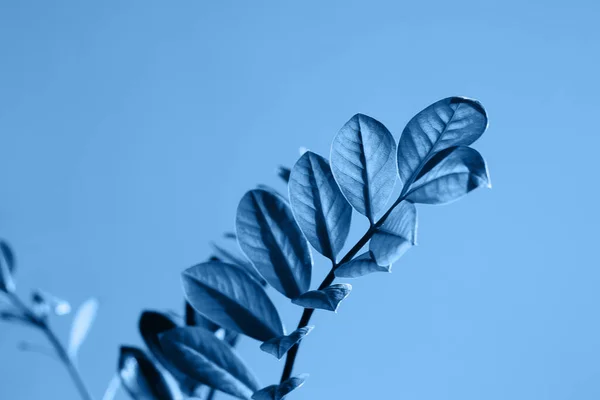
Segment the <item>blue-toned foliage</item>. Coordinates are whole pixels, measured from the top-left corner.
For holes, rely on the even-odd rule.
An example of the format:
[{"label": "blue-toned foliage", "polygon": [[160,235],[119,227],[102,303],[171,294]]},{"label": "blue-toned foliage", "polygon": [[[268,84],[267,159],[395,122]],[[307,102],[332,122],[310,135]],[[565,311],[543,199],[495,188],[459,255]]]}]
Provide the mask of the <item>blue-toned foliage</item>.
[{"label": "blue-toned foliage", "polygon": [[332,170],[342,192],[353,207],[362,214],[368,217],[371,222],[375,222],[378,216],[383,212],[389,198],[393,191],[397,175],[396,158],[396,144],[392,135],[382,123],[370,117],[360,114],[355,114],[341,129],[335,137],[332,144],[330,157]]},{"label": "blue-toned foliage", "polygon": [[251,277],[255,279],[264,286],[268,283],[258,273],[252,264],[247,259],[219,246],[213,242],[212,245],[215,257],[221,261],[237,266],[241,268],[248,273]]},{"label": "blue-toned foliage", "polygon": [[135,347],[123,346],[120,350],[118,365],[118,374],[122,385],[130,396],[135,400],[178,400],[182,395],[170,387],[162,374],[156,367],[143,351]]},{"label": "blue-toned foliage", "polygon": [[447,149],[439,154],[439,160],[435,156],[431,161],[433,166],[412,185],[405,197],[409,200],[417,203],[436,204],[444,204],[457,200],[471,191],[481,186],[492,187],[485,161],[477,151],[471,148],[461,146]]},{"label": "blue-toned foliage", "polygon": [[281,359],[288,351],[292,346],[299,342],[313,330],[314,326],[307,326],[298,329],[291,333],[290,335],[278,337],[265,342],[260,346],[261,350],[273,355],[278,359]]},{"label": "blue-toned foliage", "polygon": [[260,390],[253,394],[252,399],[255,400],[282,400],[290,393],[294,390],[302,386],[310,375],[305,373],[290,378],[278,385],[271,385],[264,388]]},{"label": "blue-toned foliage", "polygon": [[262,342],[285,334],[281,320],[275,307],[261,286],[245,272],[237,267],[219,261],[209,261],[189,268],[182,273],[182,279],[184,290],[187,300],[196,311],[223,327],[246,335]]},{"label": "blue-toned foliage", "polygon": [[350,294],[352,287],[350,284],[333,284],[321,290],[315,290],[307,292],[298,298],[293,300],[293,303],[302,307],[306,308],[319,309],[336,312],[341,302]]},{"label": "blue-toned foliage", "polygon": [[4,241],[0,241],[0,291],[11,292],[15,291],[15,285],[13,277],[16,264],[14,254],[10,246]]},{"label": "blue-toned foliage", "polygon": [[392,265],[384,266],[380,266],[375,261],[370,251],[368,251],[356,257],[350,261],[340,265],[334,272],[336,277],[341,278],[356,278],[376,272],[391,272]]},{"label": "blue-toned foliage", "polygon": [[239,244],[242,250],[260,273],[270,285],[287,297],[292,299],[297,297],[308,290],[310,285],[312,269],[312,257],[308,243],[294,219],[291,209],[283,198],[271,192],[261,189],[248,191],[239,203],[236,219],[236,231]]},{"label": "blue-toned foliage", "polygon": [[417,211],[415,205],[407,201],[401,201],[391,212],[385,220],[383,224],[377,228],[371,239],[369,247],[372,256],[379,266],[389,266],[399,259],[409,248],[416,244],[417,228]]},{"label": "blue-toned foliage", "polygon": [[398,167],[399,175],[403,185],[403,191],[407,190],[427,161],[437,153],[445,149],[456,146],[467,146],[471,144],[481,136],[487,127],[488,121],[486,113],[483,107],[478,101],[461,97],[450,97],[432,104],[420,112],[409,121],[401,136],[398,147]]},{"label": "blue-toned foliage", "polygon": [[351,225],[352,208],[341,192],[335,180],[327,159],[307,150],[292,168],[289,180],[289,191],[290,203],[298,224],[313,247],[320,253],[334,261],[337,255],[344,245]]},{"label": "blue-toned foliage", "polygon": [[260,386],[252,373],[231,347],[226,343],[218,339],[209,331],[196,327],[185,327],[168,331],[160,336],[160,342],[170,362],[183,373],[204,384],[242,399],[248,399]]}]

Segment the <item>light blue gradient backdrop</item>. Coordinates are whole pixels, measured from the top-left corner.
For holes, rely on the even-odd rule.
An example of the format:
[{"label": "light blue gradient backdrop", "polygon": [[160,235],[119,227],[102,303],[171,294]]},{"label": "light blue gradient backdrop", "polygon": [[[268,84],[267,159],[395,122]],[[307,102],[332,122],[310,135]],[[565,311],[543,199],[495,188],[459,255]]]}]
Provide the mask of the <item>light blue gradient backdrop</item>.
[{"label": "light blue gradient backdrop", "polygon": [[[277,164],[292,165],[302,145],[327,156],[334,133],[357,111],[382,120],[397,138],[410,117],[430,103],[451,94],[480,98],[490,114],[490,128],[476,146],[488,160],[494,189],[478,191],[457,203],[442,207],[420,207],[419,245],[394,266],[394,272],[352,281],[355,289],[336,315],[319,311],[313,321],[318,326],[302,346],[295,372],[310,372],[311,378],[292,399],[376,399],[463,400],[598,399],[600,395],[600,265],[597,257],[599,112],[598,9],[596,2],[501,1],[299,2],[293,6],[282,2],[34,1],[3,0],[0,4],[0,236],[11,241],[19,257],[19,292],[25,296],[31,288],[43,288],[78,304],[93,294],[101,300],[98,319],[80,354],[80,369],[98,400],[114,372],[120,343],[141,344],[135,324],[142,308],[181,310],[179,271],[209,256],[209,242],[232,228],[237,202],[244,192],[260,182],[283,189],[274,172]],[[21,327],[0,324],[0,399],[77,399],[65,370],[49,357],[16,351],[19,340],[46,344],[39,335]],[[265,385],[278,378],[284,364],[259,351],[257,343],[246,338],[239,349]],[[289,329],[296,324],[300,312],[274,293]],[[317,284],[329,267],[317,256],[313,284]],[[350,240],[357,240],[366,224],[357,214]],[[67,335],[70,317],[54,322],[62,337]]]}]

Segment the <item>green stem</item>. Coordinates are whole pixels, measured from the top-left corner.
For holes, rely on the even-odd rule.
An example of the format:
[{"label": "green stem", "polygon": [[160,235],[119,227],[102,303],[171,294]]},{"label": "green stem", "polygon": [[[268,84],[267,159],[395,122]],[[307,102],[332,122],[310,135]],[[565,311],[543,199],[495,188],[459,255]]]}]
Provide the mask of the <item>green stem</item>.
[{"label": "green stem", "polygon": [[17,295],[13,293],[9,293],[9,296],[14,304],[22,311],[26,320],[33,326],[41,330],[48,339],[54,348],[59,358],[65,366],[71,377],[80,395],[83,400],[93,400],[93,399],[71,357],[54,332],[50,327],[45,319],[38,318]]}]

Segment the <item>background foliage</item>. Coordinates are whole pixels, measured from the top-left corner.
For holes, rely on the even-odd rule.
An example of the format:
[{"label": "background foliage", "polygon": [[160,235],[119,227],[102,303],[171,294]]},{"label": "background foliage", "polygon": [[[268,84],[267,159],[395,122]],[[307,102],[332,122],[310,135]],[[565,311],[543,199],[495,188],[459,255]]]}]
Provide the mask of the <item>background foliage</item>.
[{"label": "background foliage", "polygon": [[[80,366],[96,394],[103,390],[114,369],[118,343],[141,344],[135,322],[143,307],[180,309],[178,272],[207,254],[214,233],[232,228],[231,212],[251,182],[277,185],[272,166],[292,162],[300,145],[326,155],[333,131],[357,110],[376,117],[397,134],[412,115],[434,99],[458,92],[478,97],[492,113],[490,130],[479,146],[494,171],[494,194],[476,193],[449,209],[428,208],[421,216],[420,247],[409,253],[393,274],[367,280],[347,301],[333,324],[317,315],[314,323],[327,328],[314,331],[300,354],[299,370],[310,363],[311,379],[299,396],[382,396],[394,389],[400,398],[596,398],[600,392],[597,383],[600,328],[594,319],[598,281],[590,227],[596,225],[593,153],[599,141],[586,116],[597,110],[596,54],[588,50],[598,40],[590,2],[529,4],[493,3],[374,5],[367,9],[353,4],[313,10],[247,7],[223,3],[222,10],[190,5],[178,9],[135,3],[89,8],[73,4],[13,3],[2,3],[1,45],[7,52],[2,67],[0,121],[3,142],[2,173],[2,232],[21,253],[19,281],[57,293],[77,304],[94,294],[102,301],[95,327],[81,351]],[[49,393],[75,394],[64,372],[38,355],[19,354],[14,348],[23,330],[1,331],[0,351],[12,362],[2,362],[0,396],[32,398]],[[262,353],[251,364],[263,373],[265,383],[277,378],[281,366]],[[358,348],[349,329],[358,337],[385,337]],[[558,201],[558,190],[568,182],[570,206]],[[358,56],[357,49],[367,49],[381,60]],[[352,385],[367,373],[372,386]],[[258,354],[253,346],[241,344],[244,354]],[[219,167],[219,174],[201,174]],[[353,239],[364,229],[356,226]],[[352,365],[340,373],[338,365]]]}]

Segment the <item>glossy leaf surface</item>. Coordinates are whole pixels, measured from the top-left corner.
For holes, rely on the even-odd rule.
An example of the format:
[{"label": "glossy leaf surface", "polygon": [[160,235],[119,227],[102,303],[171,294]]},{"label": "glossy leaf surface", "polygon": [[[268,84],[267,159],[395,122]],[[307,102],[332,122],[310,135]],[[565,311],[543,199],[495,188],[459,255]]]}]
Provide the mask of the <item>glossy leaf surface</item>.
[{"label": "glossy leaf surface", "polygon": [[467,146],[471,144],[481,136],[487,127],[488,121],[486,113],[483,107],[478,101],[461,97],[450,97],[439,101],[427,107],[411,119],[405,128],[401,136],[398,147],[398,169],[400,178],[404,186],[404,192],[412,184],[427,161],[437,153],[445,149],[456,146]]},{"label": "glossy leaf surface", "polygon": [[376,230],[370,241],[369,248],[377,264],[381,266],[388,266],[396,261],[411,247],[416,244],[417,226],[417,211],[415,205],[407,201],[403,201],[395,207],[385,220],[383,224]]},{"label": "glossy leaf surface", "polygon": [[336,312],[341,302],[350,294],[352,287],[350,284],[333,284],[321,290],[315,290],[307,292],[298,298],[291,301],[295,304],[305,308],[319,309]]},{"label": "glossy leaf surface", "polygon": [[373,258],[370,252],[365,252],[352,260],[339,266],[334,272],[336,277],[341,278],[356,278],[376,272],[391,272],[391,265],[387,266],[382,266],[378,265]]},{"label": "glossy leaf surface", "polygon": [[261,350],[262,350],[274,356],[278,359],[281,359],[289,350],[292,346],[299,342],[313,330],[315,326],[306,326],[308,327],[303,327],[296,330],[289,335],[285,336],[277,337],[265,342],[260,346]]},{"label": "glossy leaf surface", "polygon": [[204,384],[242,399],[247,399],[258,389],[259,385],[254,376],[235,352],[228,344],[215,337],[212,333],[201,328],[187,327],[169,331],[161,336],[160,341],[171,363],[184,373]]},{"label": "glossy leaf surface", "polygon": [[295,298],[307,291],[310,285],[312,269],[312,257],[308,243],[294,219],[291,209],[282,197],[265,190],[259,189],[247,192],[239,203],[236,220],[236,228],[239,245],[244,253],[269,284],[288,298]]},{"label": "glossy leaf surface", "polygon": [[358,113],[350,119],[341,129],[335,137],[332,144],[330,161],[333,173],[345,197],[356,210],[367,217],[373,222],[384,209],[393,190],[397,176],[396,157],[396,144],[394,138],[384,125],[372,118]]},{"label": "glossy leaf surface", "polygon": [[189,303],[195,310],[220,326],[247,335],[260,341],[264,341],[285,334],[282,323],[275,307],[261,286],[244,271],[232,265],[216,261],[209,261],[190,268],[183,272],[182,277],[185,295]]},{"label": "glossy leaf surface", "polygon": [[95,319],[99,304],[95,298],[90,298],[83,303],[78,309],[74,316],[71,329],[68,345],[68,353],[71,358],[75,358],[80,347],[87,336],[92,325]]},{"label": "glossy leaf surface", "polygon": [[481,155],[474,149],[467,147],[455,147],[446,150],[440,154],[440,160],[432,159],[435,164],[422,176],[412,185],[406,196],[407,200],[417,203],[434,204],[444,204],[457,200],[476,188],[483,186],[491,187],[487,166]]},{"label": "glossy leaf surface", "polygon": [[297,162],[292,169],[289,182],[289,191],[290,203],[297,222],[308,240],[317,251],[333,261],[344,245],[348,235],[351,223],[352,209],[340,190],[335,180],[328,161],[324,158],[308,150]]},{"label": "glossy leaf surface", "polygon": [[302,386],[305,382],[309,375],[307,374],[300,374],[300,375],[292,377],[288,379],[282,383],[278,385],[271,385],[264,388],[260,390],[253,394],[252,399],[255,400],[283,400],[289,393],[298,388]]},{"label": "glossy leaf surface", "polygon": [[175,400],[181,397],[172,391],[162,374],[142,350],[133,347],[121,346],[118,367],[118,372],[122,385],[134,400]]}]

